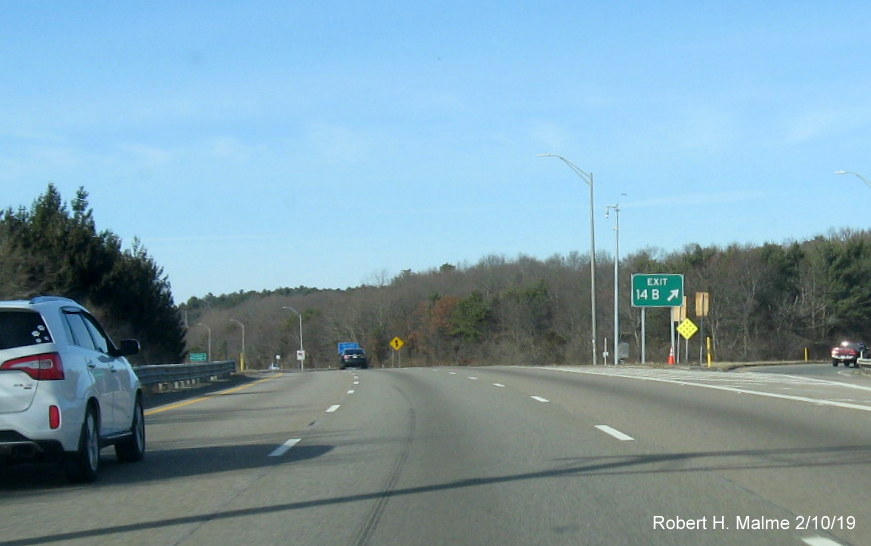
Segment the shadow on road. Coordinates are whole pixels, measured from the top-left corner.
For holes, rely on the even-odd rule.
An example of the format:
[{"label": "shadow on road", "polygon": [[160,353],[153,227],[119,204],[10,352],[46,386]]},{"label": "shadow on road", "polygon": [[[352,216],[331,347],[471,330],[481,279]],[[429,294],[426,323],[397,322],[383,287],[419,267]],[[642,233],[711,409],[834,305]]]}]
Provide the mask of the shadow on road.
[{"label": "shadow on road", "polygon": [[[586,457],[568,460],[566,466],[547,470],[509,475],[467,479],[431,485],[374,491],[360,494],[335,496],[245,509],[226,510],[213,513],[193,515],[21,539],[14,542],[21,545],[101,537],[114,534],[243,517],[364,501],[381,501],[391,498],[456,489],[478,487],[525,480],[564,479],[571,477],[646,474],[661,474],[781,468],[790,469],[840,465],[855,465],[856,460],[866,460],[871,454],[871,445],[786,449],[685,452],[620,456]],[[263,452],[265,445],[181,450],[164,455],[173,458],[173,470],[162,464],[144,465],[136,473],[125,472],[125,481],[161,479],[200,473],[214,473],[266,465],[275,462],[264,462]],[[325,445],[296,447],[282,463],[318,457],[333,449]],[[118,470],[122,465],[107,464],[110,480],[113,467]],[[203,464],[204,450],[208,450],[208,464]],[[124,470],[129,471],[135,467],[125,466]]]}]

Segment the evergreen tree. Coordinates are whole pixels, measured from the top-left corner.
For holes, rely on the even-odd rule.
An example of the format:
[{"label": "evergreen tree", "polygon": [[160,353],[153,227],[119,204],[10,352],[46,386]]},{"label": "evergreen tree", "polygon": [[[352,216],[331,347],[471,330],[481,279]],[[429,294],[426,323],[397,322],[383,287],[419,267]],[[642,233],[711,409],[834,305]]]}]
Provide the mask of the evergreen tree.
[{"label": "evergreen tree", "polygon": [[184,353],[184,330],[173,302],[169,284],[163,272],[137,240],[130,251],[121,251],[121,240],[111,231],[97,232],[85,189],[78,189],[70,212],[56,187],[50,183],[45,193],[36,199],[30,209],[6,210],[0,216],[0,270],[3,280],[0,284],[0,295],[3,299],[31,297],[38,294],[64,295],[80,302],[102,317],[107,329],[117,337],[136,337],[142,342],[143,350],[138,359],[146,363],[171,363],[180,361]]}]

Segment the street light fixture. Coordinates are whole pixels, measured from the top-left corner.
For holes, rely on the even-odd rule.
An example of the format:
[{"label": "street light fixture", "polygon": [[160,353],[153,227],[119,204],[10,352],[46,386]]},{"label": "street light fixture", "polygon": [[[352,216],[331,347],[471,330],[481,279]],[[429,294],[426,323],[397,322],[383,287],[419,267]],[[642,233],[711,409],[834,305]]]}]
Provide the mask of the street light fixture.
[{"label": "street light fixture", "polygon": [[596,288],[595,284],[596,272],[595,233],[594,210],[594,190],[593,175],[584,171],[564,157],[556,154],[546,153],[544,154],[538,154],[538,157],[554,157],[562,161],[589,186],[590,196],[590,255],[591,285],[591,308],[592,362],[594,366],[597,362],[597,355],[596,342],[597,338],[596,315]]},{"label": "street light fixture", "polygon": [[838,175],[851,174],[857,177],[862,180],[865,184],[871,187],[871,181],[870,181],[866,178],[860,174],[852,171],[839,170],[834,173],[834,174]]},{"label": "street light fixture", "polygon": [[241,328],[242,337],[241,340],[240,365],[240,371],[245,371],[245,327],[243,323],[236,319],[231,318],[229,321],[238,324]]},{"label": "street light fixture", "polygon": [[[300,354],[304,355],[303,341],[302,318],[302,314],[290,306],[283,306],[282,309],[287,309],[291,311],[296,314],[299,318],[299,348]],[[300,359],[300,367],[304,372],[304,359]]]},{"label": "street light fixture", "polygon": [[208,332],[207,358],[208,361],[211,362],[211,331],[210,327],[202,323],[197,323],[197,325],[204,327]]},{"label": "street light fixture", "polygon": [[615,248],[614,271],[614,339],[613,343],[614,351],[613,361],[614,365],[619,364],[619,292],[619,261],[620,257],[619,248],[619,216],[620,210],[619,203],[606,206],[606,219],[612,209],[615,213]]}]

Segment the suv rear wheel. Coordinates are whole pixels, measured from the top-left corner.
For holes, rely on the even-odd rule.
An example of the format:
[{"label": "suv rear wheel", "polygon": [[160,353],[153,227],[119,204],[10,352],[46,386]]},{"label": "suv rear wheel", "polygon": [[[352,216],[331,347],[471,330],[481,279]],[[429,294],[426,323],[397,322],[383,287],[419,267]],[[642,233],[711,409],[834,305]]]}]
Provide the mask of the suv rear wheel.
[{"label": "suv rear wheel", "polygon": [[99,422],[93,405],[88,405],[82,427],[78,444],[78,449],[74,452],[65,453],[63,461],[64,471],[68,479],[72,482],[92,482],[97,478],[100,462]]},{"label": "suv rear wheel", "polygon": [[120,462],[135,462],[140,461],[144,458],[145,450],[145,430],[144,415],[141,398],[137,397],[134,409],[130,438],[115,445],[116,454]]}]

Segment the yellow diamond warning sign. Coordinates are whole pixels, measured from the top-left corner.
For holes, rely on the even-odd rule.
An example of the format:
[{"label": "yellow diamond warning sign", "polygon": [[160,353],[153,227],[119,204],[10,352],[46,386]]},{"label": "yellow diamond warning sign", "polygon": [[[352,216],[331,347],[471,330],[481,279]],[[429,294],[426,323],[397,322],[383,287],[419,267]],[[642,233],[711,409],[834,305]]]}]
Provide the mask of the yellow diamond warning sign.
[{"label": "yellow diamond warning sign", "polygon": [[689,319],[686,319],[680,323],[676,329],[684,338],[688,340],[690,338],[698,331],[698,327]]},{"label": "yellow diamond warning sign", "polygon": [[394,337],[390,342],[390,346],[396,351],[398,351],[403,347],[405,343],[402,339],[398,337]]}]

